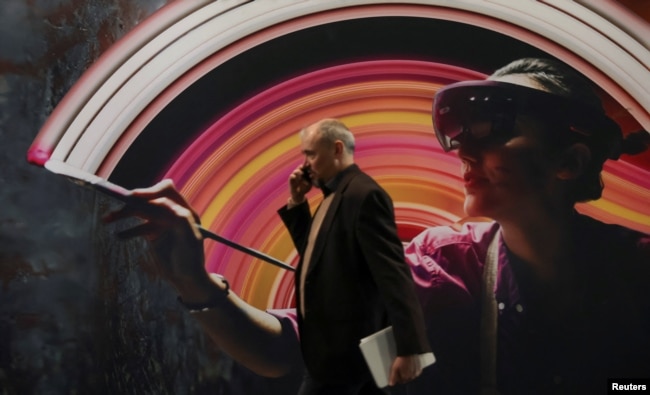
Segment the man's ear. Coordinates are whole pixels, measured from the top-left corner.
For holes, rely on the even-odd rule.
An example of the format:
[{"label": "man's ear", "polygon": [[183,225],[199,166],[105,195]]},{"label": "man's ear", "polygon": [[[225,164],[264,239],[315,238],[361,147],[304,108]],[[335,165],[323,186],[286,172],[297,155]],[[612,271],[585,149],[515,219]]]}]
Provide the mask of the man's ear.
[{"label": "man's ear", "polygon": [[571,180],[577,178],[585,172],[591,160],[591,151],[584,143],[575,143],[566,149],[561,155],[556,176],[562,180]]},{"label": "man's ear", "polygon": [[338,155],[342,155],[344,149],[344,145],[342,141],[340,140],[336,140],[334,143],[335,150],[335,154]]}]

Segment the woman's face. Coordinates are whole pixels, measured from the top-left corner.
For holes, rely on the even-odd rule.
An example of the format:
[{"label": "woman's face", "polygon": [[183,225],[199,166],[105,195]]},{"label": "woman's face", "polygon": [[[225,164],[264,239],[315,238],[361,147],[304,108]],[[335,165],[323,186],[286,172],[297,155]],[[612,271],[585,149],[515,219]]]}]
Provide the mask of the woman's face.
[{"label": "woman's face", "polygon": [[[464,208],[467,215],[489,217],[496,220],[514,220],[538,211],[551,201],[553,194],[554,167],[552,162],[545,153],[540,137],[543,132],[540,123],[529,117],[518,117],[515,124],[515,136],[506,142],[487,143],[483,141],[478,141],[469,136],[462,141],[458,153],[462,163],[462,174],[464,178],[465,199]],[[537,88],[534,82],[523,76],[509,76],[494,80],[516,83]]]}]

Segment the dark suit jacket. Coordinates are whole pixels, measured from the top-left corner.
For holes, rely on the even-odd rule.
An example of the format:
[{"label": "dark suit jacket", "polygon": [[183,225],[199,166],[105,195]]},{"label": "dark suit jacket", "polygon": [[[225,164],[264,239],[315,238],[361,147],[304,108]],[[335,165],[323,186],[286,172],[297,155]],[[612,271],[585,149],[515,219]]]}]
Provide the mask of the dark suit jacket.
[{"label": "dark suit jacket", "polygon": [[[397,235],[392,202],[387,193],[371,178],[360,170],[355,164],[344,171],[316,240],[305,283],[304,300],[300,300],[299,280],[302,268],[302,258],[296,272],[296,298],[299,310],[303,303],[306,311],[304,320],[298,313],[299,329],[304,360],[310,375],[318,380],[331,383],[349,382],[369,374],[359,348],[360,339],[389,325],[393,325],[399,355],[409,355],[429,351],[424,328],[421,308],[417,300],[410,270],[405,262],[403,247]],[[311,222],[309,206],[306,202],[291,209],[284,207],[278,211],[290,234],[301,256],[305,249]]]}]

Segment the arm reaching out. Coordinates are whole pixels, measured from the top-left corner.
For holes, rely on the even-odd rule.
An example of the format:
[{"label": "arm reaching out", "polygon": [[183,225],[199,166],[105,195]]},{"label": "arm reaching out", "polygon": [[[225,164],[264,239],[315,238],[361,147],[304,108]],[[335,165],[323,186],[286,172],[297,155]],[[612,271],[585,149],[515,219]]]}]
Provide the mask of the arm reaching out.
[{"label": "arm reaching out", "polygon": [[182,300],[188,304],[204,304],[210,302],[211,309],[193,313],[203,329],[219,347],[240,363],[258,374],[269,377],[278,377],[288,373],[293,368],[301,364],[299,345],[295,333],[285,330],[275,316],[249,305],[231,291],[226,294],[226,283],[218,276],[205,271],[203,240],[198,228],[199,217],[169,179],[148,188],[132,190],[132,196],[143,204],[126,204],[122,208],[107,215],[104,221],[111,222],[130,217],[142,218],[142,223],[119,233],[121,238],[144,237],[150,241],[155,253],[157,266],[162,278],[175,288]]}]

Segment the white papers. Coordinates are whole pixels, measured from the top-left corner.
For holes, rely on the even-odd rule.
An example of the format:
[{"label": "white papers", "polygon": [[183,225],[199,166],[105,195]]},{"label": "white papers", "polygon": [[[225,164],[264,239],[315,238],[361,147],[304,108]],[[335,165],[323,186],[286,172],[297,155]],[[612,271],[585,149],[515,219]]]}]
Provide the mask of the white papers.
[{"label": "white papers", "polygon": [[[390,326],[362,339],[359,346],[372,374],[378,388],[382,388],[387,386],[393,361],[397,357],[396,348],[392,326]],[[435,363],[435,356],[431,353],[419,354],[420,369]]]}]

